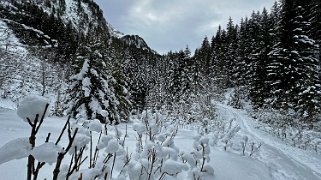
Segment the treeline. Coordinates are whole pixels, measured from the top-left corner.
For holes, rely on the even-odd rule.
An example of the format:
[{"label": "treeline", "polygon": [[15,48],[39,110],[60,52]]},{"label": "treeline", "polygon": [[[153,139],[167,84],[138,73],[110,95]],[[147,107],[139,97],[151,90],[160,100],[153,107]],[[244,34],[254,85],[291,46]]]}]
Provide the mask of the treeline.
[{"label": "treeline", "polygon": [[221,89],[232,87],[246,91],[255,107],[267,107],[286,110],[295,110],[299,114],[307,118],[313,118],[320,110],[321,87],[320,76],[321,7],[321,1],[317,0],[306,1],[300,0],[283,0],[275,3],[269,13],[264,7],[262,12],[258,11],[252,13],[251,17],[243,18],[239,24],[234,24],[232,19],[230,18],[225,29],[219,27],[216,34],[210,40],[205,36],[200,48],[196,50],[194,57],[189,57],[188,50],[175,53],[169,53],[165,58],[169,69],[163,73],[164,78],[173,77],[166,81],[169,83],[166,87],[174,99],[185,96],[191,92],[197,92],[207,86],[215,86]]}]

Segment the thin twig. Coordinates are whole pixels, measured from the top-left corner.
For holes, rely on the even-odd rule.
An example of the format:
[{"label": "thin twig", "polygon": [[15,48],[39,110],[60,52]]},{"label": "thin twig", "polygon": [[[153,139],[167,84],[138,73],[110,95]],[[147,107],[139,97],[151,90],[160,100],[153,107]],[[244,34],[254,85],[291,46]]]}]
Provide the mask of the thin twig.
[{"label": "thin twig", "polygon": [[69,124],[71,117],[72,116],[69,116],[60,134],[57,140],[56,141],[55,146],[56,144],[57,146],[60,141],[63,135],[65,130],[66,130],[67,126],[67,124]]},{"label": "thin twig", "polygon": [[[39,123],[35,130],[36,133],[39,131],[40,127],[42,124],[44,120],[45,115],[49,106],[49,104],[47,103],[44,110],[44,113],[43,113]],[[36,123],[35,124],[36,126]]]}]

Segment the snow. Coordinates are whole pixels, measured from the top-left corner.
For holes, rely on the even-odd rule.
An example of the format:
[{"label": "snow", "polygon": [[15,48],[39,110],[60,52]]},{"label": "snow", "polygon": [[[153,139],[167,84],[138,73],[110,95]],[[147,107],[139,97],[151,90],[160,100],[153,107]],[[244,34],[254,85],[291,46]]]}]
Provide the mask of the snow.
[{"label": "snow", "polygon": [[239,180],[237,179],[244,180],[269,180],[276,179],[271,177],[270,172],[270,167],[266,166],[264,163],[251,159],[230,153],[222,151],[216,150],[215,150],[212,156],[215,162],[213,166],[215,170],[215,179],[220,180]]},{"label": "snow", "polygon": [[17,109],[17,104],[12,101],[9,99],[0,99],[0,108],[10,109],[13,110]]},{"label": "snow", "polygon": [[103,148],[107,147],[108,143],[112,138],[113,140],[113,137],[112,136],[108,136],[104,135],[101,137],[101,141],[99,143],[98,147],[99,149],[103,149]]},{"label": "snow", "polygon": [[239,134],[246,135],[250,139],[254,140],[258,143],[262,143],[262,146],[257,157],[257,159],[265,163],[269,166],[273,179],[280,179],[309,180],[314,179],[316,180],[321,179],[321,166],[320,162],[321,158],[321,155],[316,153],[307,151],[293,147],[289,145],[284,144],[281,140],[265,132],[258,130],[257,125],[254,119],[248,116],[245,111],[235,109],[229,106],[222,104],[218,104],[217,108],[221,115],[228,119],[235,118],[241,129]]},{"label": "snow", "polygon": [[98,119],[94,119],[96,120],[92,120],[88,125],[90,131],[93,131],[99,133],[102,131],[102,125]]},{"label": "snow", "polygon": [[0,38],[5,37],[5,39],[1,39],[0,44],[0,48],[7,51],[9,53],[14,54],[18,54],[24,57],[26,56],[28,51],[24,47],[19,41],[19,40],[14,34],[11,29],[7,26],[7,24],[3,18],[1,21],[0,19],[0,29],[4,29],[4,31],[0,31]]},{"label": "snow", "polygon": [[[157,157],[178,156],[185,160],[186,164],[178,158],[177,160],[170,158],[164,159],[164,163],[160,171],[167,173],[164,179],[189,179],[194,174],[200,176],[205,180],[273,180],[317,180],[321,179],[320,173],[321,169],[320,165],[321,159],[320,154],[315,153],[296,148],[289,145],[285,144],[279,139],[257,128],[259,124],[244,111],[235,109],[225,104],[217,103],[215,104],[219,119],[227,122],[228,126],[233,118],[231,125],[231,131],[233,131],[233,127],[239,127],[238,132],[234,136],[226,134],[214,144],[214,134],[203,136],[198,135],[198,126],[194,125],[184,126],[180,127],[174,140],[169,140],[168,136],[173,132],[172,123],[169,123],[163,128],[168,129],[164,133],[157,136],[161,142],[166,141],[168,146],[161,147],[152,142],[148,142],[145,147],[158,149]],[[0,136],[5,140],[0,142],[0,172],[2,179],[25,179],[26,173],[17,173],[17,169],[25,169],[27,162],[26,158],[30,153],[35,156],[37,160],[49,163],[53,163],[53,165],[45,165],[43,170],[38,179],[51,178],[57,152],[61,149],[50,142],[42,144],[47,136],[48,131],[52,133],[52,139],[56,139],[60,132],[66,118],[47,118],[39,132],[38,144],[31,152],[28,138],[22,138],[30,134],[27,123],[22,123],[14,110],[4,109],[0,109],[0,121],[2,124],[0,131]],[[108,128],[108,135],[102,135],[99,144],[99,149],[105,149],[107,153],[118,153],[122,148],[115,136],[114,128]],[[128,135],[126,139],[126,147],[130,154],[135,152],[137,133],[145,134],[145,126],[141,123],[136,122],[127,124],[128,128]],[[139,158],[133,156],[127,168],[128,174],[127,179],[139,179],[142,165],[147,167],[150,163],[146,156]],[[98,132],[99,128],[98,120],[87,123],[88,129],[83,127],[84,133],[77,134],[73,146],[83,147],[88,145],[90,138],[86,132],[90,130]],[[199,149],[201,144],[209,150],[205,150],[205,153],[211,161],[205,163],[202,172],[195,166],[196,162],[200,163],[202,156],[202,149],[196,152],[195,148]],[[82,172],[84,178],[90,178],[95,176],[99,171],[95,168],[90,170],[82,169],[73,175],[70,179],[77,179]],[[251,157],[249,157],[250,150],[249,148],[252,141],[256,145],[262,142],[262,147]],[[222,140],[227,136],[231,136],[231,144],[225,152]],[[249,143],[244,157],[239,147],[245,140]],[[125,132],[125,125],[120,123],[117,127],[120,132]],[[93,142],[97,142],[99,133],[93,133]],[[67,167],[63,166],[66,168],[61,168],[62,173],[66,172]],[[119,171],[116,164],[114,174]],[[122,177],[113,175],[113,178],[119,179]],[[228,128],[225,127],[225,131],[229,133]],[[145,137],[143,136],[143,140],[145,143]],[[64,145],[67,140],[63,140]]]},{"label": "snow", "polygon": [[118,144],[117,140],[113,139],[111,139],[108,143],[106,150],[107,153],[111,153],[112,154],[117,152],[119,148],[119,142]]},{"label": "snow", "polygon": [[37,114],[39,115],[39,121],[42,116],[43,116],[46,105],[49,104],[49,100],[48,99],[41,96],[34,95],[30,95],[26,97],[19,103],[19,105],[17,111],[18,116],[26,122],[28,122],[27,118],[29,118],[32,123],[33,123],[35,119]]},{"label": "snow", "polygon": [[86,135],[84,134],[78,133],[75,138],[73,142],[72,147],[69,152],[71,154],[75,153],[75,150],[79,151],[81,148],[86,147],[89,142],[90,142],[90,138]]},{"label": "snow", "polygon": [[89,97],[90,93],[90,84],[91,86],[90,78],[86,77],[82,80],[83,87],[82,85],[82,89],[84,92],[85,97]]},{"label": "snow", "polygon": [[139,123],[135,123],[133,126],[133,130],[137,132],[137,134],[142,135],[143,133],[144,131],[145,133],[145,126],[144,125]]},{"label": "snow", "polygon": [[183,171],[184,170],[188,170],[188,166],[185,164],[169,159],[170,160],[165,161],[165,162],[162,168],[162,171],[168,173],[166,174],[174,175],[179,173]]},{"label": "snow", "polygon": [[58,155],[58,154],[61,150],[61,147],[58,146],[53,143],[49,142],[51,143],[46,143],[41,145],[34,148],[31,153],[34,157],[34,158],[40,162],[43,162],[51,164],[56,162]]},{"label": "snow", "polygon": [[[84,79],[84,75],[87,74],[87,73],[89,69],[89,61],[87,58],[84,62],[84,63],[82,67],[82,68],[79,73],[75,75],[70,78],[72,80],[82,80]],[[86,84],[89,88],[90,83],[90,80],[85,80],[81,83],[84,83],[85,86]]]},{"label": "snow", "polygon": [[19,159],[27,157],[30,153],[31,149],[31,146],[29,142],[29,138],[19,138],[8,142],[0,148],[0,165],[7,162],[15,159]]}]

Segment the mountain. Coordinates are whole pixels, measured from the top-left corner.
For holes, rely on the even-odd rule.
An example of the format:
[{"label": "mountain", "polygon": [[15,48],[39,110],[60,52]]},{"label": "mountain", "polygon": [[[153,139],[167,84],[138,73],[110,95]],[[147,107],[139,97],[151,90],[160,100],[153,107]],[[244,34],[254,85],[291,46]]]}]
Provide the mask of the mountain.
[{"label": "mountain", "polygon": [[125,35],[112,27],[112,25],[107,22],[103,16],[103,12],[95,2],[88,0],[65,0],[41,1],[37,0],[25,1],[20,0],[16,1],[7,0],[0,2],[0,17],[14,32],[23,44],[29,45],[56,46],[61,50],[59,52],[64,54],[69,57],[69,55],[74,53],[80,40],[86,36],[95,34],[95,36],[100,36],[105,40],[110,42],[112,38],[120,39],[130,46],[134,45],[138,48],[146,50],[151,50],[143,39],[136,35]]},{"label": "mountain", "polygon": [[[126,94],[136,94],[143,91],[139,89],[147,86],[149,79],[140,78],[145,85],[137,87],[138,82],[134,79],[130,79],[131,76],[138,76],[142,71],[133,71],[128,69],[129,65],[138,65],[139,70],[143,63],[145,69],[149,68],[148,64],[157,60],[160,56],[148,46],[144,39],[136,35],[125,35],[114,28],[103,16],[103,12],[95,2],[90,0],[4,0],[0,2],[0,53],[2,56],[0,58],[0,96],[11,100],[17,102],[24,96],[28,94],[38,94],[51,97],[52,106],[52,112],[61,114],[67,97],[66,93],[70,85],[70,77],[81,69],[84,59],[79,57],[81,53],[87,58],[93,58],[94,54],[98,54],[100,59],[106,64],[106,69],[100,71],[107,73],[110,80],[110,87],[114,92],[116,97],[125,101],[121,96],[127,96]],[[124,89],[128,89],[130,92],[126,93]],[[130,101],[134,101],[132,97]]]},{"label": "mountain", "polygon": [[147,44],[143,38],[138,35],[126,35],[120,38],[120,39],[130,46],[133,46],[137,48],[145,50],[151,52],[153,51]]}]

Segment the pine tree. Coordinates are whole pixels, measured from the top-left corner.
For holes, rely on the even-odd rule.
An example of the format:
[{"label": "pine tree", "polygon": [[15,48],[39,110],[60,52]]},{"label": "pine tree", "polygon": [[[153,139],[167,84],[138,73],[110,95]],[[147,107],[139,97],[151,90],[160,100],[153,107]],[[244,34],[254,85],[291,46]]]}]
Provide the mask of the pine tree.
[{"label": "pine tree", "polygon": [[295,9],[297,16],[295,17],[293,22],[295,29],[293,30],[295,34],[294,39],[294,50],[297,54],[296,60],[298,65],[297,72],[299,74],[299,78],[297,82],[298,94],[298,105],[297,110],[302,113],[307,115],[310,117],[314,117],[315,113],[320,110],[320,82],[319,78],[320,62],[315,53],[318,47],[315,40],[309,37],[309,32],[311,28],[311,24],[309,16],[312,7],[306,2],[301,0],[297,0]]},{"label": "pine tree", "polygon": [[315,40],[318,47],[319,47],[317,51],[316,50],[316,55],[318,58],[320,62],[321,58],[321,1],[317,0],[313,0],[309,2],[311,7],[310,15],[311,25],[310,36]]},{"label": "pine tree", "polygon": [[292,22],[292,18],[296,16],[294,10],[294,5],[293,1],[289,0],[282,0],[282,9],[280,17],[280,23],[278,29],[279,42],[275,44],[270,54],[270,61],[267,69],[268,73],[268,77],[270,81],[269,85],[270,93],[273,97],[269,99],[273,106],[285,109],[293,108],[295,89],[295,82],[298,77],[295,68],[296,63],[294,58],[296,52],[292,51],[294,45],[292,39],[294,36],[294,26]]},{"label": "pine tree", "polygon": [[107,73],[105,60],[103,54],[101,54],[99,50],[102,45],[98,42],[93,42],[80,46],[78,50],[76,60],[76,64],[82,65],[80,70],[77,74],[73,75],[70,79],[71,83],[69,90],[68,104],[68,108],[66,112],[76,118],[83,118],[91,120],[94,119],[99,119],[103,123],[111,122],[112,123],[118,123],[120,119],[118,108],[119,103],[117,99],[112,86],[110,86],[110,81],[113,79]]},{"label": "pine tree", "polygon": [[250,84],[250,78],[249,71],[250,67],[249,65],[250,63],[249,56],[251,52],[250,46],[251,48],[250,36],[248,28],[248,18],[245,18],[245,20],[241,19],[239,34],[238,33],[239,39],[238,46],[236,51],[237,55],[237,61],[233,69],[233,75],[235,80],[236,86],[242,86],[248,84]]},{"label": "pine tree", "polygon": [[169,90],[171,95],[174,102],[178,102],[181,100],[183,93],[185,89],[182,79],[184,75],[184,63],[182,58],[184,57],[184,52],[182,51],[181,50],[178,54],[177,52],[169,55],[170,60],[171,59],[173,67],[170,72],[170,79]]},{"label": "pine tree", "polygon": [[253,74],[251,86],[250,91],[251,98],[255,105],[260,107],[264,105],[264,101],[268,96],[269,90],[266,83],[267,79],[267,70],[266,68],[268,64],[269,60],[268,54],[272,49],[272,37],[270,33],[270,29],[272,28],[269,18],[267,10],[264,8],[262,12],[261,17],[256,21],[258,21],[255,28],[257,33],[255,39],[255,44],[256,48],[252,51],[251,55],[253,59]]},{"label": "pine tree", "polygon": [[211,46],[209,41],[207,37],[206,36],[203,40],[201,47],[198,49],[198,53],[195,56],[196,61],[200,61],[198,63],[202,64],[200,69],[202,74],[206,74],[206,75],[210,73],[211,59]]},{"label": "pine tree", "polygon": [[130,113],[132,109],[132,104],[129,99],[130,99],[130,94],[128,88],[128,79],[125,75],[123,71],[125,63],[126,62],[122,62],[116,61],[114,59],[114,64],[112,70],[108,70],[112,73],[112,78],[113,79],[109,80],[109,84],[112,88],[113,87],[116,98],[119,103],[117,104],[117,108],[120,118],[121,122],[128,122]]},{"label": "pine tree", "polygon": [[274,47],[271,53],[270,52],[272,61],[268,67],[269,76],[272,81],[270,86],[276,93],[276,105],[285,109],[291,108],[296,110],[302,114],[307,114],[311,117],[312,114],[318,110],[319,99],[317,95],[319,91],[319,78],[320,61],[315,57],[316,47],[315,41],[309,35],[309,31],[311,28],[311,24],[309,16],[311,6],[304,1],[298,0],[295,1],[285,0],[282,3],[282,10],[278,32],[280,38],[278,43]]},{"label": "pine tree", "polygon": [[219,27],[215,36],[216,37],[211,41],[216,43],[212,44],[211,62],[212,61],[211,69],[212,71],[211,73],[215,79],[214,80],[220,88],[220,89],[224,89],[227,87],[229,79],[228,78],[229,69],[228,68],[227,58],[226,55],[228,50],[227,41],[227,36],[226,31],[219,26]]},{"label": "pine tree", "polygon": [[226,43],[227,51],[225,55],[225,68],[228,82],[227,86],[232,86],[237,83],[236,82],[235,74],[234,74],[233,70],[236,64],[237,49],[238,39],[238,34],[237,36],[238,30],[236,25],[235,27],[232,18],[230,17],[227,25],[226,36]]},{"label": "pine tree", "polygon": [[[202,90],[203,90],[203,84],[204,80],[203,79],[204,77],[202,71],[203,68],[202,67],[203,65],[199,58],[199,51],[200,50],[196,49],[193,57],[190,58],[190,66],[191,86],[191,91],[193,94],[197,94],[198,93]],[[208,76],[210,76],[209,74]]]}]

